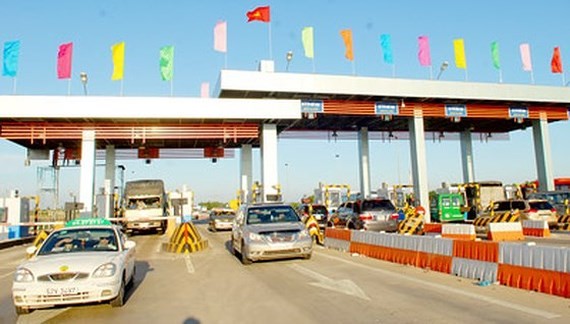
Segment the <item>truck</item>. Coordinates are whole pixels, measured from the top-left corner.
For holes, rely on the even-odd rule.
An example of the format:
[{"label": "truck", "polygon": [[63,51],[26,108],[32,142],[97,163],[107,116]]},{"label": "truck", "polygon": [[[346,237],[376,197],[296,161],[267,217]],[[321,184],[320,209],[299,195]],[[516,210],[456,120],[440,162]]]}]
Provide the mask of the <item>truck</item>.
[{"label": "truck", "polygon": [[159,233],[163,233],[166,229],[167,223],[166,216],[168,216],[169,207],[168,198],[164,186],[164,182],[159,179],[145,179],[126,182],[124,194],[124,201],[125,205],[123,226],[125,230],[130,232],[135,231],[146,231],[155,230]]},{"label": "truck", "polygon": [[441,188],[437,190],[437,194],[452,193],[462,194],[463,198],[461,212],[467,211],[466,221],[471,221],[477,217],[491,202],[506,199],[505,189],[501,181],[481,181],[479,182],[461,183],[448,185],[447,183],[443,183]]}]

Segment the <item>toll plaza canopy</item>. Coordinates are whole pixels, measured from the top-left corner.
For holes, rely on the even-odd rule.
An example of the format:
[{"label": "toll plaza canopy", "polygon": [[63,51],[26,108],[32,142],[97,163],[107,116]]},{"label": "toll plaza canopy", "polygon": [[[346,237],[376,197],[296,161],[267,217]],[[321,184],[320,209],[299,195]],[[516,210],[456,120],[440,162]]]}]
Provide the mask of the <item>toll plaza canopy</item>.
[{"label": "toll plaza canopy", "polygon": [[80,146],[82,130],[93,129],[97,135],[97,148],[113,145],[118,149],[130,149],[143,147],[161,149],[180,149],[213,147],[236,148],[244,144],[259,146],[259,128],[262,123],[276,123],[278,133],[284,135],[288,133],[300,138],[315,131],[355,131],[364,126],[370,131],[408,131],[408,118],[420,113],[423,117],[425,132],[460,132],[467,129],[475,133],[504,133],[532,126],[532,120],[545,119],[549,122],[567,120],[570,103],[570,91],[564,87],[512,84],[483,83],[309,74],[283,73],[279,72],[222,70],[212,98],[156,97],[52,96],[0,96],[0,137],[32,149],[53,149],[59,146],[72,148]]}]

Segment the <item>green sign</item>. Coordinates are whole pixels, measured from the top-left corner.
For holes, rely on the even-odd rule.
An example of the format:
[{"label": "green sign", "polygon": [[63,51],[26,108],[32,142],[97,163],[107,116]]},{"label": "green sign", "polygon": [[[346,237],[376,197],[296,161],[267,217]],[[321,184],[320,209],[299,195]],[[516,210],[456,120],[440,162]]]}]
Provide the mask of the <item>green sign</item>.
[{"label": "green sign", "polygon": [[66,227],[88,226],[108,225],[112,225],[112,224],[108,219],[100,218],[79,218],[77,219],[71,220],[66,223],[65,226]]}]

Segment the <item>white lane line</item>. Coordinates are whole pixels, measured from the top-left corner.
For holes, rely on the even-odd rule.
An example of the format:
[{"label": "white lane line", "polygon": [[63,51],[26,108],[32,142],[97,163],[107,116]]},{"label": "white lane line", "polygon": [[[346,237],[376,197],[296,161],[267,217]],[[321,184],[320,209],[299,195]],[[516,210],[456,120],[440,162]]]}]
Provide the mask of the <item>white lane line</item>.
[{"label": "white lane line", "polygon": [[335,280],[325,276],[322,274],[308,269],[296,264],[292,264],[287,267],[292,269],[313,280],[317,281],[310,283],[311,285],[334,291],[359,298],[366,300],[370,300],[370,298],[365,294],[363,290],[359,287],[352,281],[348,279]]},{"label": "white lane line", "polygon": [[389,271],[376,268],[340,258],[317,252],[319,256],[321,256],[358,267],[373,271],[378,272],[384,275],[395,277],[399,279],[406,280],[414,283],[420,285],[428,286],[439,291],[445,291],[470,298],[508,308],[547,319],[553,319],[561,317],[561,315],[521,305],[508,302],[474,293],[468,292],[442,285],[425,281]]},{"label": "white lane line", "polygon": [[185,255],[184,258],[184,259],[188,273],[190,274],[194,274],[195,273],[195,269],[193,265],[189,255]]},{"label": "white lane line", "polygon": [[58,309],[41,310],[37,310],[30,314],[18,317],[17,324],[36,323],[44,323],[58,316],[64,312],[70,309],[70,307]]},{"label": "white lane line", "polygon": [[0,274],[0,279],[3,279],[10,276],[13,276],[14,271],[11,271],[11,272],[1,275]]}]

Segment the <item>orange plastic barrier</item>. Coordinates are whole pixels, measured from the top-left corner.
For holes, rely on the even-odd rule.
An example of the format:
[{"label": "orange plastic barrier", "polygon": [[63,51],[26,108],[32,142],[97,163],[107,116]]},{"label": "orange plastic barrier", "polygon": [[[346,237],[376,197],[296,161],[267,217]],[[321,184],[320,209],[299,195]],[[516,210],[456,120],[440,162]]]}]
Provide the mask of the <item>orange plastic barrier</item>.
[{"label": "orange plastic barrier", "polygon": [[452,258],[453,257],[449,256],[434,254],[427,254],[427,266],[424,268],[428,268],[433,271],[436,271],[449,274],[451,273],[452,262]]},{"label": "orange plastic barrier", "polygon": [[489,223],[488,240],[497,242],[498,241],[512,241],[523,240],[525,239],[523,233],[522,226],[520,222],[512,223],[501,222],[497,223]]},{"label": "orange plastic barrier", "polygon": [[542,229],[540,228],[524,228],[523,226],[523,235],[526,236],[545,237],[550,237],[551,235],[549,228]]},{"label": "orange plastic barrier", "polygon": [[474,241],[476,238],[476,234],[443,234],[442,232],[442,238],[447,238],[455,240],[459,240]]},{"label": "orange plastic barrier", "polygon": [[499,264],[498,269],[497,280],[502,284],[507,286],[529,290],[570,298],[570,273],[566,273],[529,268],[505,264]]},{"label": "orange plastic barrier", "polygon": [[458,240],[454,240],[453,245],[453,257],[458,257],[468,259],[491,262],[498,262],[499,256],[499,245],[497,242],[475,241]]},{"label": "orange plastic barrier", "polygon": [[426,233],[442,233],[442,224],[440,223],[426,223],[424,224],[423,225],[423,232]]},{"label": "orange plastic barrier", "polygon": [[325,237],[326,237],[348,241],[352,240],[351,239],[351,232],[350,230],[342,229],[331,228],[327,227],[325,230]]}]

